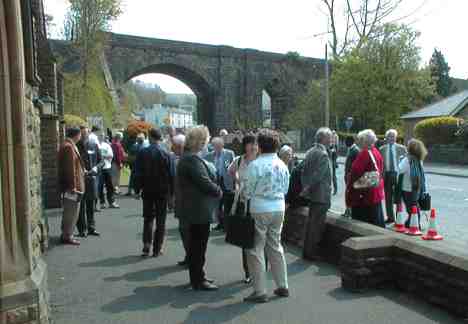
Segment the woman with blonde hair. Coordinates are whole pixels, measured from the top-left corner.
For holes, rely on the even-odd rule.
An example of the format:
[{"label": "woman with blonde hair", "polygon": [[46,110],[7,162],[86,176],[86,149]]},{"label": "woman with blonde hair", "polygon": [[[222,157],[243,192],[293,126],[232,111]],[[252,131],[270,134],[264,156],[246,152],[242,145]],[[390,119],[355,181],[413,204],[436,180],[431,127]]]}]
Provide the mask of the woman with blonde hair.
[{"label": "woman with blonde hair", "polygon": [[418,207],[418,221],[420,221],[419,208],[419,204],[424,194],[427,193],[426,181],[423,162],[427,155],[427,149],[422,141],[415,139],[411,139],[408,143],[407,147],[408,151],[408,155],[399,164],[400,177],[399,182],[399,187],[401,191],[401,195],[405,204],[408,214],[408,219],[405,226],[409,227],[411,208],[415,206]]},{"label": "woman with blonde hair", "polygon": [[209,132],[206,126],[198,126],[191,129],[186,136],[184,152],[177,165],[175,194],[176,192],[175,210],[180,222],[184,223],[188,230],[189,242],[188,257],[190,281],[191,285],[194,290],[214,290],[218,288],[205,275],[204,269],[207,246],[210,230],[210,224],[215,221],[215,212],[219,205],[219,201],[222,196],[222,192],[217,182],[216,168],[210,163],[202,159],[200,155],[208,143],[209,139]]}]

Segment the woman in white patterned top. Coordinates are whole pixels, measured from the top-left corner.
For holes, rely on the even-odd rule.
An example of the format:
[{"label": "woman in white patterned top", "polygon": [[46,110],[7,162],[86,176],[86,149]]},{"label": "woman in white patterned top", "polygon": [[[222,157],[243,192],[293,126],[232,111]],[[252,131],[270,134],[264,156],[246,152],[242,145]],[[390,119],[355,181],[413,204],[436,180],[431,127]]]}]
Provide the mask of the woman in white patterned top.
[{"label": "woman in white patterned top", "polygon": [[[252,161],[256,159],[258,150],[256,143],[256,137],[250,134],[243,137],[242,142],[242,146],[243,154],[234,159],[234,160],[229,167],[228,172],[232,175],[235,180],[236,189],[236,193],[232,210],[231,214],[235,213],[238,203],[241,202],[246,203],[245,194],[245,186],[247,178],[247,169],[249,165]],[[251,280],[250,273],[248,269],[246,254],[246,250],[242,248],[242,257],[243,267],[245,274],[245,278],[244,282],[248,284]]]},{"label": "woman in white patterned top", "polygon": [[248,266],[253,278],[254,292],[244,300],[248,302],[263,303],[268,301],[266,284],[265,261],[264,252],[266,252],[277,289],[273,293],[280,297],[289,297],[286,262],[281,241],[281,234],[285,211],[285,198],[289,185],[289,172],[287,166],[279,158],[277,154],[279,146],[279,136],[277,132],[270,130],[261,130],[258,135],[257,140],[260,156],[248,165],[245,189],[245,196],[250,202],[250,210],[255,223],[255,235],[254,248],[248,250],[247,255]]}]

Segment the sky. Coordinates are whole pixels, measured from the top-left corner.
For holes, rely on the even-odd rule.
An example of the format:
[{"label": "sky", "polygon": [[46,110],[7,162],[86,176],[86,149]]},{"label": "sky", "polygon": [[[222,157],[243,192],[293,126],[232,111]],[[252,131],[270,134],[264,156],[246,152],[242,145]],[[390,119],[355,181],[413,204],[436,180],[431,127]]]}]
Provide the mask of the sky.
[{"label": "sky", "polygon": [[[296,51],[305,56],[323,58],[327,39],[327,19],[320,4],[321,0],[292,0],[288,1],[270,0],[200,0],[196,1],[184,0],[157,1],[151,0],[124,0],[124,13],[112,26],[112,32],[141,36],[219,45],[228,45],[241,48],[248,48],[281,53]],[[466,26],[466,14],[468,10],[468,0],[405,0],[399,10],[391,18],[409,24],[422,33],[417,43],[421,48],[421,54],[424,64],[428,62],[435,47],[441,50],[451,67],[451,76],[468,79],[468,48]],[[181,82],[169,76],[151,74],[136,78],[149,83],[157,83],[164,91],[174,93],[191,93],[190,89]],[[56,34],[63,25],[63,18],[67,8],[67,0],[44,0],[46,14],[51,14],[57,26]]]}]

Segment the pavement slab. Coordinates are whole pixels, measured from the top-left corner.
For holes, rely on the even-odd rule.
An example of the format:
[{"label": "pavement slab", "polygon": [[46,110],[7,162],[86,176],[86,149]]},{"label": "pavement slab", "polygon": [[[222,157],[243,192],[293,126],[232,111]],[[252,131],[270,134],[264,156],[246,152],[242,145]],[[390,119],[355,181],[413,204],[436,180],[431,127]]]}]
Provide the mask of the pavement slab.
[{"label": "pavement slab", "polygon": [[[378,290],[362,294],[349,293],[342,289],[338,270],[333,266],[323,263],[311,263],[301,259],[299,251],[292,247],[287,247],[287,257],[291,297],[286,299],[273,298],[269,303],[258,305],[243,303],[242,298],[250,294],[252,288],[242,282],[243,276],[240,249],[225,244],[222,232],[212,232],[208,249],[206,269],[209,277],[215,278],[221,289],[213,292],[197,292],[188,288],[188,271],[178,266],[177,262],[183,258],[183,251],[177,228],[177,223],[172,214],[168,215],[167,240],[164,256],[145,259],[140,258],[142,225],[141,202],[132,198],[122,197],[120,201],[121,209],[105,210],[97,215],[97,225],[103,236],[83,239],[80,247],[58,245],[60,218],[56,216],[49,219],[52,244],[47,256],[52,314],[52,323],[58,324],[153,323],[163,324],[170,323],[317,323],[321,324],[412,323],[460,323],[457,319],[440,309],[408,295],[392,290]],[[274,287],[270,279],[270,294]]]}]

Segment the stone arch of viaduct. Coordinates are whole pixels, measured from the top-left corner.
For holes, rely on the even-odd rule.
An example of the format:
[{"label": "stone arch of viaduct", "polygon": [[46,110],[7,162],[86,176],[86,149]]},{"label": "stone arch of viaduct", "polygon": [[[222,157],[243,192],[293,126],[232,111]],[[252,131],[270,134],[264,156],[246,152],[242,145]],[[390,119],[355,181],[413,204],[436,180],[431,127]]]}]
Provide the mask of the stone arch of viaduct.
[{"label": "stone arch of viaduct", "polygon": [[309,80],[323,78],[323,63],[320,59],[306,58],[266,52],[250,49],[240,49],[227,46],[218,46],[141,37],[109,33],[104,62],[108,83],[115,92],[126,82],[136,76],[148,73],[163,73],[174,77],[186,83],[197,96],[199,122],[207,125],[213,130],[224,128],[232,129],[244,125],[260,125],[261,119],[262,90],[266,89],[272,100],[272,119],[276,127],[281,127],[282,119],[297,97],[303,93]]}]

